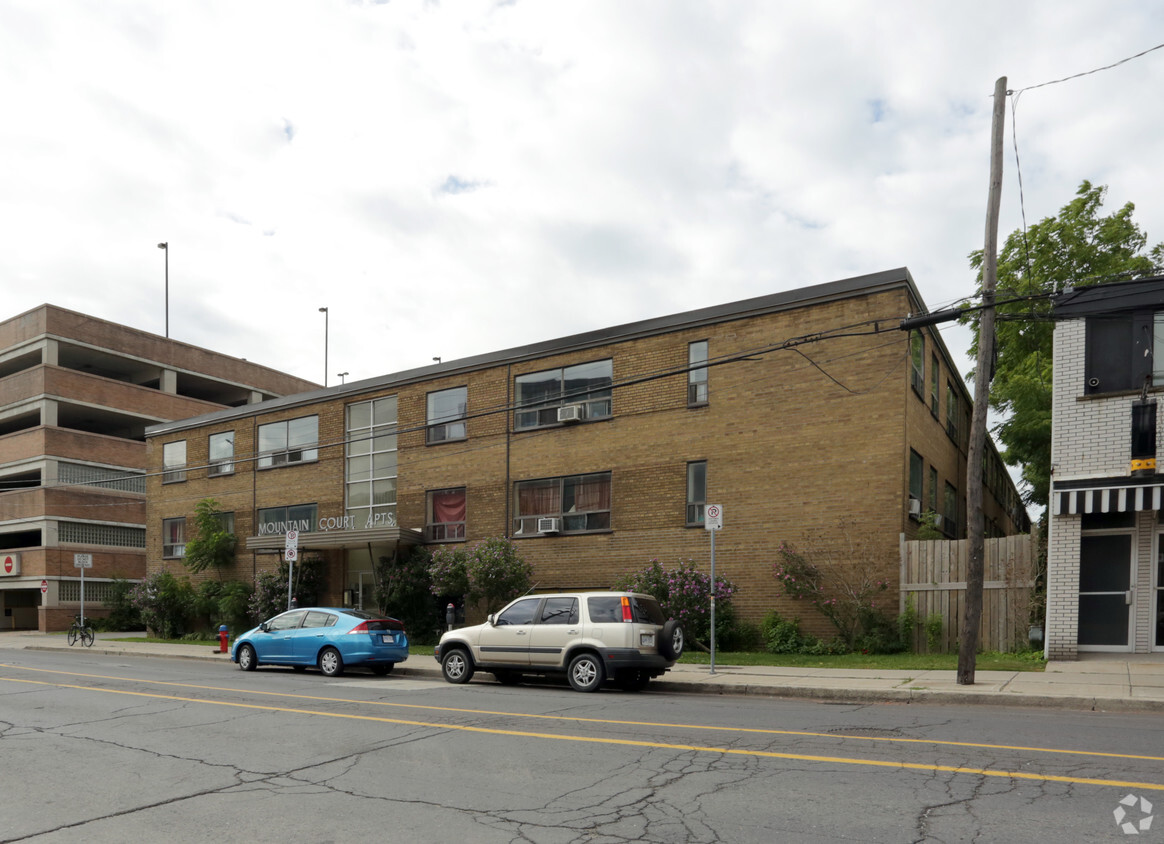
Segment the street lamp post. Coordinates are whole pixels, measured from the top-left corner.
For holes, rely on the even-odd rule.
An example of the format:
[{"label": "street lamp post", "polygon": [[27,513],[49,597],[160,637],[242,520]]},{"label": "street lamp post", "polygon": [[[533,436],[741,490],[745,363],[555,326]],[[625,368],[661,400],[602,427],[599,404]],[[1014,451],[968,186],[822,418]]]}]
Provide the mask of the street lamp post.
[{"label": "street lamp post", "polygon": [[167,339],[169,335],[168,303],[169,299],[168,292],[168,242],[157,243],[157,247],[165,252],[165,335]]},{"label": "street lamp post", "polygon": [[320,307],[318,311],[325,315],[325,387],[328,387],[328,351],[329,311],[328,307]]},{"label": "street lamp post", "polygon": [[338,373],[338,377],[342,378],[341,379],[341,384],[347,383],[345,381],[345,377],[350,373],[346,371],[344,372]]}]

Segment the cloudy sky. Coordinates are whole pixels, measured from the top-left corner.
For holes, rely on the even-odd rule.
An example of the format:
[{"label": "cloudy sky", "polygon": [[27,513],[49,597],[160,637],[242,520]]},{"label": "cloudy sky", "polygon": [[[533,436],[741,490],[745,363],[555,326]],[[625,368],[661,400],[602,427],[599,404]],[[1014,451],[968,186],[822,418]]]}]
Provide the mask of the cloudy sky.
[{"label": "cloudy sky", "polygon": [[[1074,0],[1047,2],[714,2],[611,0],[537,2],[284,0],[183,2],[0,0],[0,287],[5,318],[46,302],[165,334],[163,240],[169,249],[169,336],[324,381],[324,307],[329,307],[328,381],[354,380],[593,329],[907,265],[932,310],[973,291],[966,255],[983,244],[993,86],[1000,75],[1016,90],[1112,64],[1164,42],[1164,5]],[[1084,178],[1109,187],[1109,211],[1130,200],[1152,242],[1164,240],[1163,49],[1109,70],[1025,92],[1017,100],[1017,135],[1028,223],[1058,212]],[[1001,237],[1022,222],[1009,106]],[[949,328],[946,340],[968,370],[967,337]]]}]

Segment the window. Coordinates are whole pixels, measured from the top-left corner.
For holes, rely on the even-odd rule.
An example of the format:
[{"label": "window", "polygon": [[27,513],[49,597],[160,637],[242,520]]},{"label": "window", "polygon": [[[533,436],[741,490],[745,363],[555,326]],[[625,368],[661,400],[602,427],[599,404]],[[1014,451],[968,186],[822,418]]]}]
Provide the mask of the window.
[{"label": "window", "polygon": [[929,472],[929,489],[928,510],[936,514],[938,511],[937,496],[938,498],[938,474],[935,467],[931,466]]},{"label": "window", "polygon": [[959,403],[958,396],[952,383],[947,381],[947,419],[946,423],[947,433],[949,437],[957,442],[958,438],[959,420]]},{"label": "window", "polygon": [[1085,394],[1091,394],[1140,389],[1148,376],[1155,376],[1152,351],[1153,335],[1162,332],[1161,320],[1148,311],[1109,314],[1087,318],[1086,323],[1085,364]]},{"label": "window", "polygon": [[[693,407],[708,404],[708,370],[705,366],[699,368],[688,368],[688,405]],[[701,363],[705,364],[708,360],[708,340],[689,343],[689,367],[693,367]]]},{"label": "window", "polygon": [[579,603],[577,598],[569,597],[553,597],[547,599],[543,607],[539,624],[556,624],[560,625],[575,624],[579,623]]},{"label": "window", "polygon": [[220,530],[225,533],[233,534],[235,531],[235,516],[234,512],[219,512],[214,515],[219,524]]},{"label": "window", "polygon": [[430,444],[444,441],[465,439],[467,435],[465,418],[467,407],[467,387],[458,387],[427,394],[427,423],[426,442]]},{"label": "window", "polygon": [[935,418],[939,416],[939,368],[937,354],[932,354],[931,359],[930,388],[930,409]]},{"label": "window", "polygon": [[316,460],[318,456],[318,416],[313,415],[259,426],[259,451],[258,468],[262,469]]},{"label": "window", "polygon": [[466,503],[466,488],[456,488],[429,492],[427,496],[427,513],[426,536],[428,540],[436,542],[459,541],[465,539]]},{"label": "window", "polygon": [[920,331],[915,330],[910,333],[911,386],[919,396],[923,394],[924,388],[924,337]]},{"label": "window", "polygon": [[186,464],[186,440],[163,444],[163,483],[185,482],[186,478],[185,468]]},{"label": "window", "polygon": [[909,457],[909,496],[912,501],[917,501],[920,510],[920,504],[923,498],[924,464],[922,457],[915,451],[911,449]]},{"label": "window", "polygon": [[317,504],[302,504],[293,506],[259,509],[257,515],[257,532],[259,536],[275,534],[283,534],[292,529],[302,532],[309,532],[313,530],[318,520],[318,511]]},{"label": "window", "polygon": [[598,473],[515,483],[517,517],[514,521],[514,535],[535,535],[539,533],[539,520],[553,518],[558,519],[559,531],[563,533],[574,533],[611,529],[611,473]]},{"label": "window", "polygon": [[271,632],[298,629],[306,614],[307,610],[294,610],[282,614],[269,621],[267,631]]},{"label": "window", "polygon": [[952,537],[956,535],[957,529],[957,494],[955,489],[951,484],[947,482],[944,488],[944,494],[942,528],[944,533],[948,536]]},{"label": "window", "polygon": [[179,558],[185,556],[185,528],[186,520],[183,516],[179,518],[164,519],[162,531],[163,543],[163,558]]},{"label": "window", "polygon": [[495,618],[495,624],[499,626],[508,625],[527,625],[533,623],[537,608],[542,599],[535,597],[518,601],[507,608]]},{"label": "window", "polygon": [[691,526],[703,526],[705,518],[704,512],[706,501],[706,461],[696,461],[687,463],[686,525]]},{"label": "window", "polygon": [[557,424],[559,420],[559,409],[568,406],[575,408],[579,418],[595,419],[609,417],[611,413],[612,377],[612,361],[608,359],[517,376],[515,380],[517,408],[514,418],[514,429],[525,429]]},{"label": "window", "polygon": [[355,517],[357,526],[396,526],[397,482],[397,397],[391,396],[352,404],[347,406],[345,476],[346,514]]},{"label": "window", "polygon": [[234,431],[211,434],[208,441],[208,448],[209,464],[207,474],[211,476],[227,475],[233,473],[234,440]]},{"label": "window", "polygon": [[317,611],[308,611],[302,623],[302,628],[325,628],[334,626],[338,620],[338,615]]}]

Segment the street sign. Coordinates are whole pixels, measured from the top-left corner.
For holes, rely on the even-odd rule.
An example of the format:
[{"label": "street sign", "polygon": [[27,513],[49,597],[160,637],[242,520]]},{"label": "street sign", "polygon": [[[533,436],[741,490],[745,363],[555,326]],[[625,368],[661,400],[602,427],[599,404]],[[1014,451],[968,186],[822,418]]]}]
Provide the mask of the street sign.
[{"label": "street sign", "polygon": [[297,547],[286,547],[284,553],[284,559],[289,562],[293,562],[297,560]]},{"label": "street sign", "polygon": [[722,509],[719,505],[709,504],[705,508],[705,520],[704,524],[705,530],[719,530],[723,528],[723,514]]},{"label": "street sign", "polygon": [[285,561],[292,562],[297,561],[297,556],[298,530],[292,529],[286,532],[285,537],[285,548],[284,557]]},{"label": "street sign", "polygon": [[19,575],[21,571],[19,554],[6,554],[3,558],[3,563],[0,567],[0,575]]},{"label": "street sign", "polygon": [[85,569],[92,568],[93,562],[92,554],[86,553],[74,553],[74,567],[80,569]]},{"label": "street sign", "polygon": [[49,584],[47,580],[42,580],[40,590],[43,594],[47,593]]}]

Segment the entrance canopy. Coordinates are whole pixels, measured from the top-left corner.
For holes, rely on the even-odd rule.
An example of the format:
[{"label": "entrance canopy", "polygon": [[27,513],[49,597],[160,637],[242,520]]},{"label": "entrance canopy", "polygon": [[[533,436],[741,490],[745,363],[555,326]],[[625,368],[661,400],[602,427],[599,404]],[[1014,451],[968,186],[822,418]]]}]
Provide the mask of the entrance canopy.
[{"label": "entrance canopy", "polygon": [[[298,538],[298,548],[301,552],[315,550],[358,548],[365,548],[371,545],[397,544],[407,547],[423,544],[423,534],[422,530],[383,526],[364,529],[300,532]],[[246,550],[262,552],[283,552],[285,545],[285,535],[281,533],[247,537],[245,541]]]},{"label": "entrance canopy", "polygon": [[1147,483],[1129,483],[1129,478],[1121,478],[1112,483],[1097,479],[1086,482],[1085,486],[1075,486],[1078,482],[1067,482],[1061,485],[1055,484],[1051,494],[1052,515],[1123,512],[1147,510],[1160,510],[1164,501],[1164,481],[1157,475]]}]

